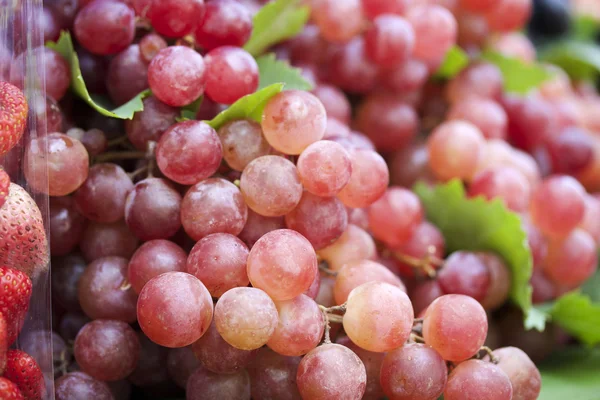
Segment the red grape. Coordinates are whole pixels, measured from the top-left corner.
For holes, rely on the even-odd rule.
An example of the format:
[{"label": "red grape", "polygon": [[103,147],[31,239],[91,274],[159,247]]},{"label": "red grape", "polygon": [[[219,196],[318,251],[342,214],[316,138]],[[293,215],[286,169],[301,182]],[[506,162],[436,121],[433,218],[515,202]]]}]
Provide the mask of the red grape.
[{"label": "red grape", "polygon": [[402,281],[386,267],[378,263],[368,260],[347,262],[338,272],[335,281],[335,285],[333,289],[333,293],[335,298],[335,302],[340,305],[346,302],[350,293],[356,288],[368,282],[384,282],[397,287],[406,292],[406,289]]},{"label": "red grape", "polygon": [[66,310],[71,311],[79,311],[81,308],[78,297],[78,286],[80,279],[86,268],[86,262],[82,257],[76,254],[70,254],[63,257],[53,257],[52,262],[53,268],[51,276],[53,290],[52,295],[53,300]]},{"label": "red grape", "polygon": [[571,288],[577,287],[594,274],[597,268],[597,253],[596,244],[591,236],[586,232],[580,229],[575,229],[564,238],[551,240],[548,247],[548,253],[543,263],[545,273],[555,284],[562,285]]},{"label": "red grape", "polygon": [[532,0],[500,0],[485,14],[489,26],[492,31],[503,32],[517,30],[526,24],[532,11]]},{"label": "red grape", "polygon": [[390,14],[384,14],[377,17],[373,20],[373,25],[365,32],[365,42],[367,54],[374,63],[383,67],[393,67],[402,63],[412,54],[415,42],[415,33],[412,27],[407,20],[399,16]]},{"label": "red grape", "polygon": [[407,241],[411,236],[423,219],[423,210],[418,197],[409,190],[398,187],[390,187],[381,197],[370,206],[368,211],[369,223],[373,236],[392,246],[397,246]]},{"label": "red grape", "polygon": [[297,164],[298,171],[301,180],[306,190],[318,196],[334,196],[349,182],[352,172],[352,167],[350,157],[347,151],[340,144],[330,141],[322,140],[314,143],[309,146],[303,151],[298,159]]},{"label": "red grape", "polygon": [[210,371],[201,366],[188,378],[186,389],[187,396],[186,400],[219,400],[224,399],[251,400],[250,387],[250,379],[246,370],[241,370],[233,374],[217,374]]},{"label": "red grape", "polygon": [[276,353],[267,347],[264,347],[259,350],[255,359],[250,365],[248,369],[251,379],[251,384],[252,396],[255,399],[288,400],[302,400],[296,382],[296,376],[301,357],[287,357]]},{"label": "red grape", "polygon": [[250,37],[253,27],[252,16],[247,8],[241,3],[234,0],[217,0],[206,3],[204,17],[197,26],[193,34],[196,43],[207,51],[222,46],[236,46],[240,47],[244,45]]},{"label": "red grape", "polygon": [[373,238],[364,230],[354,225],[349,224],[345,232],[341,235],[339,239],[326,248],[319,250],[319,256],[323,258],[328,264],[330,269],[337,271],[345,264],[352,261],[357,261],[371,259],[375,259],[377,252]]},{"label": "red grape", "polygon": [[[190,346],[186,347],[170,349],[167,358],[167,370],[172,380],[181,388],[185,389],[188,379],[192,374],[201,364],[192,350]],[[204,335],[205,337],[208,333]]]},{"label": "red grape", "polygon": [[446,294],[459,294],[469,296],[480,302],[487,296],[491,283],[491,276],[490,271],[478,254],[464,251],[459,251],[451,254],[445,262],[443,268],[438,272],[437,279],[441,288]]},{"label": "red grape", "polygon": [[327,40],[331,42],[346,42],[351,39],[360,32],[363,26],[363,18],[361,0],[346,0],[342,2],[334,0],[311,0],[311,15],[314,22],[320,29],[321,35]]},{"label": "red grape", "polygon": [[115,104],[120,105],[125,103],[149,87],[148,80],[148,67],[142,58],[139,45],[134,44],[118,54],[110,61],[106,81],[106,87],[111,99]]},{"label": "red grape", "polygon": [[513,391],[513,400],[534,400],[538,398],[541,388],[541,377],[538,369],[524,351],[514,347],[504,347],[493,351],[493,355],[499,360],[497,366],[509,377]]},{"label": "red grape", "polygon": [[469,97],[454,103],[448,113],[447,119],[452,120],[463,120],[471,123],[475,126],[480,129],[485,138],[490,139],[506,139],[507,135],[508,121],[508,117],[504,109],[496,102],[490,99],[475,97]]},{"label": "red grape", "polygon": [[363,10],[367,18],[372,20],[379,15],[384,14],[394,14],[403,15],[411,4],[411,0],[362,0],[362,4]]},{"label": "red grape", "polygon": [[450,373],[444,393],[444,400],[509,400],[513,399],[513,391],[510,380],[500,367],[490,362],[479,360],[469,360],[460,364]]},{"label": "red grape", "polygon": [[185,272],[186,267],[187,255],[184,250],[175,243],[165,240],[150,240],[138,248],[129,261],[127,273],[127,278],[134,291],[139,294],[146,283],[158,275],[168,272]]},{"label": "red grape", "polygon": [[249,119],[243,119],[230,122],[224,125],[217,131],[222,144],[223,150],[223,158],[231,168],[237,171],[243,171],[248,164],[255,159],[269,154],[272,149],[262,134],[262,130],[260,125],[254,121]]},{"label": "red grape", "polygon": [[233,46],[221,46],[209,52],[205,55],[206,68],[206,86],[205,91],[207,96],[217,103],[226,104],[232,104],[244,96],[254,93],[258,87],[259,81],[259,76],[258,65],[252,56],[244,50]]},{"label": "red grape", "polygon": [[86,223],[85,217],[81,215],[76,208],[72,197],[63,196],[65,197],[51,197],[49,203],[49,214],[48,219],[50,235],[52,239],[50,242],[50,248],[52,256],[61,256],[69,254],[80,242]]},{"label": "red grape", "polygon": [[413,27],[415,35],[415,41],[413,55],[416,58],[435,68],[442,62],[447,51],[456,43],[457,33],[457,24],[456,20],[450,11],[443,7],[436,5],[417,5],[408,10],[406,17],[408,21]]},{"label": "red grape", "polygon": [[82,372],[71,372],[57,379],[54,384],[55,388],[55,400],[89,399],[104,400],[113,400],[114,398],[107,384],[88,375]]},{"label": "red grape", "polygon": [[168,37],[177,38],[182,37],[192,32],[204,15],[204,0],[156,0],[151,2],[149,7],[146,11],[147,18],[149,18],[153,28],[160,34]]},{"label": "red grape", "polygon": [[389,182],[389,170],[383,158],[376,152],[369,150],[354,150],[349,153],[352,166],[352,174],[349,182],[337,195],[347,207],[360,208],[369,206],[377,200],[384,194]]},{"label": "red grape", "polygon": [[143,100],[144,109],[134,115],[133,120],[125,120],[125,131],[130,142],[138,149],[143,151],[147,150],[149,141],[153,141],[158,142],[163,133],[176,122],[175,120],[179,113],[177,109],[163,103],[155,97],[151,96]]},{"label": "red grape", "polygon": [[531,185],[525,176],[517,170],[511,167],[497,167],[484,170],[475,175],[468,189],[468,196],[473,197],[482,196],[489,200],[500,198],[507,207],[513,211],[518,212],[525,212],[528,206],[531,193]]},{"label": "red grape", "polygon": [[249,248],[252,248],[256,242],[265,234],[274,230],[286,228],[284,217],[265,217],[250,210],[248,210],[248,217],[245,225],[242,231],[238,236]]},{"label": "red grape", "polygon": [[88,261],[92,261],[102,257],[113,256],[128,258],[137,250],[138,240],[129,230],[123,221],[110,224],[89,223],[83,233],[80,243],[80,249],[84,257]]},{"label": "red grape", "polygon": [[[348,123],[350,120],[351,110],[351,106],[345,94],[338,88],[332,85],[321,83],[314,88],[312,92],[321,102],[325,109],[328,118],[334,118],[344,123]],[[315,52],[311,47],[310,52]]]},{"label": "red grape", "polygon": [[156,54],[161,50],[168,47],[167,41],[160,35],[156,33],[152,32],[147,34],[140,40],[139,44],[140,52],[141,56],[146,63],[150,63]]}]

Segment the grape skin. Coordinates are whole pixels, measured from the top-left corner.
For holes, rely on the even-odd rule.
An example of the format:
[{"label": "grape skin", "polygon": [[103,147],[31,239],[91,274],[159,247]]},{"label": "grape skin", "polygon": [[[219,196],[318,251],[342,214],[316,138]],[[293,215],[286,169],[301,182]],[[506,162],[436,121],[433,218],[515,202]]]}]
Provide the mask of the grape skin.
[{"label": "grape skin", "polygon": [[275,400],[302,400],[296,382],[296,376],[301,357],[288,357],[276,353],[267,347],[262,347],[258,352],[255,358],[248,368],[251,380],[251,386],[252,396],[254,399]]},{"label": "grape skin", "polygon": [[181,388],[185,389],[189,376],[200,366],[200,362],[190,347],[186,347],[170,349],[167,358],[167,370],[172,380]]},{"label": "grape skin", "polygon": [[[513,400],[534,400],[538,398],[541,388],[541,376],[538,369],[525,352],[515,347],[505,347],[494,350],[493,354],[498,360],[497,366],[509,377],[513,391]],[[486,361],[490,356],[486,356]]]},{"label": "grape skin", "polygon": [[258,123],[252,120],[245,119],[228,122],[217,131],[223,147],[223,158],[231,168],[237,171],[243,171],[246,166],[253,160],[264,155],[268,155],[271,150],[270,146],[262,134],[262,129]]},{"label": "grape skin", "polygon": [[437,276],[438,281],[442,290],[448,294],[460,294],[469,296],[480,302],[487,296],[491,283],[491,276],[488,268],[480,257],[475,253],[463,251],[459,251],[451,254],[446,260],[443,267]]},{"label": "grape skin", "polygon": [[92,398],[98,400],[114,400],[113,396],[108,386],[104,382],[97,380],[82,372],[71,372],[61,377],[55,381],[55,396],[56,400],[63,400]]},{"label": "grape skin", "polygon": [[188,379],[186,388],[187,400],[219,400],[224,399],[251,400],[250,389],[250,380],[247,372],[242,370],[234,374],[216,374],[207,370],[201,366]]},{"label": "grape skin", "polygon": [[383,158],[376,152],[369,150],[355,150],[350,152],[350,158],[352,165],[352,174],[348,183],[338,194],[338,198],[348,207],[357,208],[367,207],[373,203],[384,194],[389,182],[389,170]]},{"label": "grape skin", "polygon": [[363,260],[359,261],[352,261],[344,264],[337,274],[333,291],[336,303],[340,305],[346,302],[350,293],[356,288],[365,283],[372,282],[385,282],[397,287],[406,293],[406,288],[401,280],[386,267],[378,263],[368,260]]},{"label": "grape skin", "polygon": [[345,264],[352,261],[357,261],[366,259],[371,260],[375,259],[377,254],[376,247],[373,238],[364,230],[355,225],[349,224],[345,232],[341,235],[339,239],[326,248],[319,250],[318,254],[328,263],[330,269],[336,271],[340,269]]},{"label": "grape skin", "polygon": [[149,241],[143,244],[138,248],[129,261],[127,273],[127,278],[134,291],[139,294],[146,283],[155,277],[163,273],[176,271],[185,272],[187,256],[186,252],[175,243],[165,240],[158,239]]},{"label": "grape skin", "polygon": [[384,395],[380,383],[380,375],[382,363],[385,355],[384,353],[377,353],[368,351],[361,348],[355,344],[346,336],[341,336],[336,341],[336,343],[347,347],[357,355],[363,363],[365,367],[367,378],[366,388],[362,400],[380,400]]},{"label": "grape skin", "polygon": [[310,145],[301,153],[298,159],[297,164],[298,173],[305,189],[312,194],[319,196],[335,196],[350,180],[352,173],[352,166],[349,154],[340,144],[331,141],[321,140]]},{"label": "grape skin", "polygon": [[492,363],[480,360],[469,360],[461,363],[450,373],[446,387],[444,391],[444,399],[451,400],[511,400],[513,397],[513,391],[510,380],[500,367]]}]

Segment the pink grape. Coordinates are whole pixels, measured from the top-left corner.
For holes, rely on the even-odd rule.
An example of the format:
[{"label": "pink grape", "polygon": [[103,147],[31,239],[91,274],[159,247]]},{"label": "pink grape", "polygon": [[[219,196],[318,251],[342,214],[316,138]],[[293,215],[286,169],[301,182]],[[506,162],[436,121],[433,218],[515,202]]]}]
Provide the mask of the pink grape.
[{"label": "pink grape", "polygon": [[363,10],[367,18],[372,20],[376,17],[382,14],[392,14],[403,15],[409,7],[412,1],[408,0],[362,0],[362,4]]},{"label": "pink grape", "polygon": [[222,46],[236,46],[240,47],[244,45],[250,37],[253,27],[252,16],[246,6],[239,2],[232,0],[220,0],[216,1],[211,1],[206,4],[204,17],[198,24],[193,34],[196,43],[207,51]]},{"label": "pink grape", "polygon": [[334,118],[343,123],[348,123],[350,120],[351,110],[351,106],[345,94],[340,89],[335,86],[323,83],[321,83],[314,88],[312,92],[321,102],[325,109],[328,118]]},{"label": "pink grape", "polygon": [[408,10],[406,17],[408,21],[413,27],[415,35],[415,41],[413,54],[415,58],[425,62],[429,65],[436,66],[442,61],[445,54],[456,42],[457,34],[457,23],[452,13],[443,7],[436,5],[418,5]]},{"label": "pink grape", "polygon": [[215,307],[215,325],[219,333],[225,341],[235,348],[242,350],[255,350],[266,344],[273,334],[278,324],[278,315],[276,306],[268,295],[260,289],[248,287],[232,288],[220,297]]},{"label": "pink grape", "polygon": [[148,88],[148,68],[141,55],[139,45],[133,44],[110,60],[106,78],[106,89],[112,101],[118,105],[122,105],[137,95],[144,90]]},{"label": "pink grape", "polygon": [[355,344],[346,336],[341,336],[336,341],[336,343],[347,347],[358,356],[363,363],[365,367],[367,379],[365,392],[361,400],[380,400],[384,395],[380,383],[380,374],[382,362],[384,357],[384,353],[377,353],[368,351],[361,348]]},{"label": "pink grape", "polygon": [[468,360],[460,364],[450,373],[444,393],[444,400],[509,400],[513,399],[513,391],[510,380],[500,367],[490,362],[479,360]]},{"label": "pink grape", "polygon": [[591,236],[586,232],[580,229],[575,229],[564,238],[551,240],[548,247],[548,253],[543,263],[545,274],[556,284],[563,285],[567,287],[574,288],[581,284],[595,273],[597,268],[597,253],[596,244]]},{"label": "pink grape", "polygon": [[487,310],[492,310],[497,308],[504,304],[508,298],[511,286],[511,275],[505,263],[497,256],[491,253],[479,253],[478,255],[489,270],[490,280],[490,284],[487,293],[481,302],[482,306]]},{"label": "pink grape", "polygon": [[315,276],[318,272],[316,254],[309,241],[300,234],[292,230],[286,229],[280,229],[268,233],[258,240],[250,251],[247,262],[247,272],[252,286],[267,292],[271,298],[278,301],[291,299],[301,294],[309,288]]},{"label": "pink grape", "polygon": [[274,230],[286,228],[284,217],[265,217],[250,210],[248,210],[248,216],[247,221],[242,231],[238,236],[249,248],[252,248],[256,242],[265,234]]},{"label": "pink grape", "polygon": [[446,88],[446,96],[449,102],[453,104],[472,96],[486,98],[496,100],[500,100],[503,89],[503,76],[498,67],[491,63],[474,63],[464,69],[453,79],[448,84]]},{"label": "pink grape", "polygon": [[487,296],[491,283],[491,275],[490,271],[481,258],[475,253],[463,251],[459,251],[451,254],[445,262],[443,267],[437,275],[437,279],[443,291],[448,294],[459,294],[469,296],[480,302]]},{"label": "pink grape", "polygon": [[584,198],[585,207],[585,211],[583,219],[579,227],[591,235],[596,243],[600,245],[600,198],[592,196],[586,195]]},{"label": "pink grape", "polygon": [[271,147],[263,136],[261,126],[253,120],[245,119],[230,122],[224,125],[217,131],[222,144],[223,150],[223,158],[231,168],[237,171],[243,171],[246,166],[253,160],[259,157],[267,155],[271,152]]},{"label": "pink grape", "polygon": [[358,36],[343,45],[332,54],[328,67],[332,83],[336,85],[347,92],[364,94],[370,91],[376,86],[379,70],[376,65],[370,62],[366,54],[366,46],[363,37]]},{"label": "pink grape", "polygon": [[192,350],[191,346],[186,347],[169,349],[167,360],[167,370],[172,380],[181,388],[185,389],[187,381],[192,374],[201,364]]},{"label": "pink grape", "polygon": [[384,194],[389,182],[389,170],[383,158],[376,152],[369,150],[355,150],[350,152],[350,158],[352,165],[352,174],[349,182],[337,195],[347,207],[358,208],[366,207],[372,204]]},{"label": "pink grape", "polygon": [[392,246],[397,246],[407,241],[411,236],[423,219],[423,209],[417,196],[409,190],[398,187],[390,187],[379,199],[370,206],[368,211],[369,223],[373,236]]},{"label": "pink grape", "polygon": [[547,302],[554,299],[557,295],[558,290],[556,286],[546,275],[543,270],[535,269],[533,272],[529,282],[532,288],[532,300],[533,304],[538,304]]},{"label": "pink grape", "polygon": [[523,98],[515,96],[506,96],[503,99],[503,105],[509,119],[508,134],[510,139],[516,147],[529,151],[545,144],[551,140],[551,137],[558,134],[558,124],[557,115],[550,102],[534,97]]},{"label": "pink grape", "polygon": [[85,228],[86,220],[84,216],[80,214],[76,208],[72,197],[64,196],[62,197],[53,197],[49,199],[49,214],[48,221],[50,236],[52,239],[50,242],[50,248],[52,256],[63,256],[69,254],[79,243]]},{"label": "pink grape", "polygon": [[[411,236],[398,247],[394,249],[396,253],[406,256],[414,257],[421,260],[426,258],[430,254],[439,259],[442,259],[445,253],[445,241],[439,229],[434,225],[425,220],[416,226]],[[407,276],[414,276],[413,267],[404,263],[400,263],[403,273]],[[436,269],[437,265],[430,265]],[[429,253],[432,248],[434,253]]]},{"label": "pink grape", "polygon": [[56,400],[67,400],[77,398],[93,398],[99,400],[113,400],[114,398],[107,384],[101,381],[97,380],[82,372],[72,372],[64,375],[55,381],[55,396]]},{"label": "pink grape", "polygon": [[429,167],[429,156],[425,143],[418,142],[408,146],[399,151],[392,154],[390,158],[390,178],[391,184],[406,187],[412,187],[418,180],[431,181],[434,179],[431,171]]},{"label": "pink grape", "polygon": [[289,40],[286,50],[288,50],[290,59],[294,65],[301,63],[305,63],[310,64],[314,63],[318,64],[325,61],[328,45],[327,41],[320,35],[320,29],[315,25],[311,23],[307,23],[300,32]]},{"label": "pink grape", "polygon": [[140,53],[143,59],[146,63],[150,63],[152,59],[161,50],[168,47],[168,43],[162,36],[157,33],[152,33],[147,34],[141,38],[139,43]]},{"label": "pink grape", "polygon": [[471,123],[475,126],[480,129],[485,138],[490,139],[506,139],[508,126],[508,117],[504,109],[496,102],[490,99],[474,97],[470,97],[453,104],[448,113],[448,120],[463,120]]},{"label": "pink grape", "polygon": [[183,272],[168,272],[157,276],[146,283],[139,295],[137,306],[138,322],[142,330],[150,340],[164,347],[183,347],[191,344],[200,338],[207,331],[213,316],[213,304],[210,294],[204,285],[198,279],[191,275]]},{"label": "pink grape", "polygon": [[488,200],[492,200],[498,197],[511,210],[517,212],[525,212],[528,206],[531,193],[531,185],[525,176],[517,170],[511,167],[498,167],[485,170],[475,175],[472,182],[469,186],[468,193],[470,197],[482,196]]},{"label": "pink grape", "polygon": [[348,137],[351,133],[350,128],[347,124],[340,121],[334,118],[328,117],[326,127],[325,133],[322,140],[328,140],[332,138],[339,137]]},{"label": "pink grape", "polygon": [[204,15],[204,0],[161,0],[151,2],[149,7],[146,11],[153,28],[160,34],[168,37],[179,38],[191,33],[198,22]]},{"label": "pink grape", "polygon": [[337,304],[342,304],[346,302],[350,293],[356,288],[368,282],[384,282],[397,287],[406,293],[406,288],[402,281],[386,267],[378,263],[368,260],[362,260],[346,263],[338,272],[335,281],[335,285],[333,289],[335,300]]},{"label": "pink grape", "polygon": [[223,104],[232,104],[244,96],[254,93],[258,87],[259,81],[259,72],[257,63],[251,55],[241,48],[230,46],[221,46],[207,53],[205,57],[206,67],[206,95],[216,102]]},{"label": "pink grape", "polygon": [[497,32],[504,32],[517,30],[525,25],[532,11],[532,0],[501,0],[485,14],[488,24],[491,30]]},{"label": "pink grape", "polygon": [[135,293],[139,294],[147,282],[157,276],[167,272],[185,272],[187,256],[186,252],[176,244],[170,241],[158,239],[149,241],[140,246],[133,255],[129,261],[127,273],[127,278]]},{"label": "pink grape", "polygon": [[352,166],[349,153],[339,144],[325,139],[314,143],[307,147],[300,155],[297,162],[298,173],[305,189],[311,193],[318,196],[335,196],[349,182],[352,172]]},{"label": "pink grape", "polygon": [[321,278],[320,274],[319,273],[315,275],[315,279],[313,281],[310,286],[303,294],[313,299],[316,299],[320,290]]},{"label": "pink grape", "polygon": [[531,360],[527,354],[520,349],[513,347],[503,347],[493,351],[494,356],[499,360],[497,366],[509,377],[513,391],[513,400],[534,400],[538,398],[541,388],[541,376],[539,370]]},{"label": "pink grape", "polygon": [[177,109],[161,102],[156,97],[152,96],[143,100],[144,110],[135,113],[133,119],[125,121],[125,131],[130,142],[139,150],[145,151],[148,147],[148,142],[153,141],[158,142],[163,133],[176,123],[176,117],[180,115]]},{"label": "pink grape", "polygon": [[311,5],[312,11],[311,15],[315,23],[320,29],[321,34],[327,41],[334,42],[346,42],[359,33],[363,26],[363,20],[362,9],[360,0],[348,0],[343,2],[339,2],[335,0],[312,0]]},{"label": "pink grape", "polygon": [[593,141],[588,134],[578,129],[573,128],[562,131],[560,135],[553,135],[549,137],[546,147],[552,166],[553,173],[561,173],[574,175],[582,171],[592,163],[594,156]]},{"label": "pink grape", "polygon": [[249,251],[246,245],[239,239],[233,235],[226,233],[217,233],[206,236],[198,241],[191,251],[187,260],[186,271],[195,276],[206,286],[212,297],[218,298],[227,291],[235,287],[246,287],[249,283],[249,279],[246,270],[246,262],[248,257]]},{"label": "pink grape", "polygon": [[211,400],[230,399],[251,400],[250,389],[250,380],[247,372],[242,370],[234,374],[217,374],[209,371],[201,366],[188,378],[186,389],[187,394],[186,399],[191,400]]},{"label": "pink grape", "polygon": [[296,382],[296,376],[301,357],[288,357],[276,353],[267,347],[262,347],[258,352],[255,358],[248,368],[251,379],[251,385],[252,397],[255,399],[302,400]]},{"label": "pink grape", "polygon": [[373,238],[364,230],[354,225],[349,224],[345,232],[341,235],[339,239],[329,246],[323,249],[319,250],[319,256],[323,258],[328,264],[330,269],[337,271],[345,264],[352,261],[358,261],[368,259],[375,259],[377,252]]},{"label": "pink grape", "polygon": [[410,296],[413,306],[416,315],[421,316],[430,304],[436,299],[444,295],[445,294],[442,290],[439,284],[436,280],[428,280],[416,285],[410,292]]},{"label": "pink grape", "polygon": [[138,246],[138,240],[129,230],[123,221],[110,224],[90,223],[89,222],[83,233],[79,246],[83,256],[88,261],[92,261],[102,257],[113,256],[128,258],[132,256]]},{"label": "pink grape", "polygon": [[396,15],[385,14],[377,17],[373,20],[373,25],[365,32],[365,41],[367,53],[371,60],[378,65],[385,67],[393,67],[402,63],[411,55],[415,42],[415,33],[412,27],[406,19]]}]

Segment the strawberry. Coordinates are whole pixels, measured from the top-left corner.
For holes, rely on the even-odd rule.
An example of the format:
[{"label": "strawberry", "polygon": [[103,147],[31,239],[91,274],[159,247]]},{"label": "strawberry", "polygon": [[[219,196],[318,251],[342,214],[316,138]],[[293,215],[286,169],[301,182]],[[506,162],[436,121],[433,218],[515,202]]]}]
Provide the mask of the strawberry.
[{"label": "strawberry", "polygon": [[16,384],[7,379],[3,377],[0,377],[0,399],[5,400],[24,400],[23,396]]},{"label": "strawberry", "polygon": [[5,319],[1,312],[0,314],[0,375],[3,375],[6,365],[6,359],[8,347],[7,326],[6,320]]},{"label": "strawberry", "polygon": [[2,167],[0,167],[0,208],[5,203],[6,199],[8,196],[8,191],[10,183],[10,177]]},{"label": "strawberry", "polygon": [[0,265],[5,265],[22,271],[31,277],[46,269],[49,261],[48,250],[48,243],[41,214],[37,205],[28,193],[18,185],[11,183],[9,187],[9,194],[4,204],[0,208]]},{"label": "strawberry", "polygon": [[28,106],[25,97],[20,89],[9,83],[0,81],[0,156],[5,154],[21,140],[26,124],[28,110]]},{"label": "strawberry", "polygon": [[9,350],[7,354],[7,365],[4,377],[14,382],[21,392],[25,400],[41,400],[45,392],[45,382],[43,374],[37,362],[28,354],[20,350]]},{"label": "strawberry", "polygon": [[0,267],[0,312],[4,317],[7,327],[6,331],[7,345],[10,346],[16,339],[24,323],[27,312],[32,291],[32,283],[28,276],[22,272],[8,267]]}]

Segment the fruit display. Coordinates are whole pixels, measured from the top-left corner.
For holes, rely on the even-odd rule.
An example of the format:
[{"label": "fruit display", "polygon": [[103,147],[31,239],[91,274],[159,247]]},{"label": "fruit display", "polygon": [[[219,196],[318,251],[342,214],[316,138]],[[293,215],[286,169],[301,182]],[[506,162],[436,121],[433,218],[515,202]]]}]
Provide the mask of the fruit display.
[{"label": "fruit display", "polygon": [[600,273],[598,269],[600,231],[600,16],[594,2],[559,0],[49,0],[21,0],[0,10],[0,400],[252,400],[595,400],[600,389]]}]

